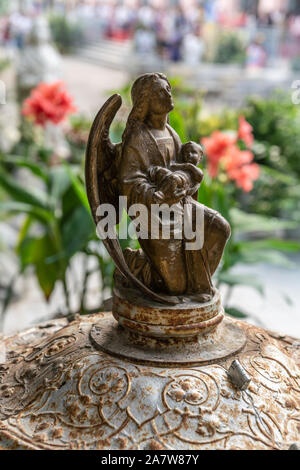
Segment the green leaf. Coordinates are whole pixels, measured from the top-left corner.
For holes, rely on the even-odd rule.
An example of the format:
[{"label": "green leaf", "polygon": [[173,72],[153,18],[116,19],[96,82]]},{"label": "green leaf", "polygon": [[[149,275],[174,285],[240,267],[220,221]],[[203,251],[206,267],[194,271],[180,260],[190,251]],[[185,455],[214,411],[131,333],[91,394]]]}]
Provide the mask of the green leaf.
[{"label": "green leaf", "polygon": [[70,257],[76,252],[82,249],[86,246],[88,242],[91,238],[95,237],[95,226],[92,220],[89,212],[82,206],[78,206],[64,222],[63,220],[62,233],[62,241],[65,255]]},{"label": "green leaf", "polygon": [[265,174],[273,178],[278,182],[276,183],[281,182],[288,185],[294,185],[297,181],[294,175],[282,173],[282,172],[272,168],[265,165],[260,165],[260,170],[262,174]]},{"label": "green leaf", "polygon": [[80,181],[79,177],[74,173],[70,167],[65,165],[65,168],[69,176],[74,190],[82,204],[86,207],[87,210],[90,211],[90,208],[85,188],[84,184]]},{"label": "green leaf", "polygon": [[185,122],[182,116],[178,111],[174,110],[170,113],[170,124],[176,131],[180,138],[183,142],[186,140],[186,135]]},{"label": "green leaf", "polygon": [[37,238],[28,238],[23,241],[18,248],[18,252],[21,260],[22,270],[23,270],[30,265],[34,266],[37,278],[46,300],[49,300],[57,281],[62,279],[66,266],[61,264],[61,263],[49,261],[51,256],[52,256],[58,251],[53,240],[47,233],[43,237]]},{"label": "green leaf", "polygon": [[229,272],[223,272],[219,274],[218,279],[219,281],[228,285],[231,286],[243,285],[251,287],[258,291],[261,295],[264,295],[264,289],[262,285],[257,279],[256,277],[250,275],[232,274]]},{"label": "green leaf", "polygon": [[41,260],[44,256],[43,238],[26,237],[17,247],[17,251],[20,257],[21,264],[23,269],[28,266],[35,264]]},{"label": "green leaf", "polygon": [[46,209],[48,208],[48,201],[49,197],[45,192],[36,188],[32,189],[27,189],[22,186],[14,179],[4,172],[0,172],[0,184],[13,199],[22,203],[26,203],[31,205],[35,207]]},{"label": "green leaf", "polygon": [[30,214],[25,220],[21,228],[19,233],[17,245],[17,250],[19,246],[22,243],[26,236],[34,219],[33,218]]},{"label": "green leaf", "polygon": [[240,309],[233,307],[227,307],[226,310],[226,314],[227,314],[233,317],[238,318],[246,318],[250,315],[244,311]]},{"label": "green leaf", "polygon": [[241,242],[237,243],[239,247],[244,250],[276,250],[293,253],[300,251],[300,242],[290,240],[274,239],[266,239],[262,240],[256,240]]},{"label": "green leaf", "polygon": [[230,211],[230,217],[234,226],[235,232],[242,232],[247,233],[263,231],[264,232],[273,232],[278,229],[295,228],[298,226],[295,222],[282,220],[274,217],[267,217],[257,214],[252,214],[244,212],[236,208],[232,208]]},{"label": "green leaf", "polygon": [[208,207],[212,207],[212,188],[210,183],[205,180],[203,180],[199,189],[198,194],[198,201],[204,205],[205,205]]},{"label": "green leaf", "polygon": [[71,184],[70,177],[64,165],[61,165],[50,168],[50,194],[54,200],[59,201],[64,193],[67,191]]},{"label": "green leaf", "polygon": [[287,257],[278,251],[272,250],[262,250],[264,249],[258,250],[250,250],[246,249],[239,252],[238,258],[241,263],[249,264],[262,263],[267,263],[279,266],[286,267],[290,267],[294,266],[294,263],[290,261]]},{"label": "green leaf", "polygon": [[1,159],[6,163],[10,163],[20,167],[24,167],[28,169],[36,176],[42,179],[46,182],[47,182],[48,178],[47,172],[46,171],[41,164],[37,164],[32,162],[27,159],[22,158],[15,156],[9,155],[7,156],[3,156]]},{"label": "green leaf", "polygon": [[221,185],[216,185],[216,186],[213,190],[213,199],[214,201],[213,205],[214,209],[218,211],[224,217],[229,221],[230,219],[229,207],[228,202],[228,195],[227,198],[224,189]]},{"label": "green leaf", "polygon": [[20,202],[12,201],[6,201],[1,203],[0,204],[0,212],[6,213],[10,215],[15,214],[26,214],[30,215],[38,220],[43,223],[51,222],[55,218],[52,212],[48,210],[33,205]]},{"label": "green leaf", "polygon": [[72,185],[70,183],[70,185],[66,192],[62,195],[61,202],[61,203],[62,214],[61,219],[63,223],[74,211],[78,206],[82,206],[81,201],[79,200],[77,195]]},{"label": "green leaf", "polygon": [[55,271],[56,271],[55,265],[52,265],[48,266],[44,263],[41,262],[36,265],[36,275],[40,286],[44,294],[46,301],[48,301],[54,289],[56,282],[58,279]]}]

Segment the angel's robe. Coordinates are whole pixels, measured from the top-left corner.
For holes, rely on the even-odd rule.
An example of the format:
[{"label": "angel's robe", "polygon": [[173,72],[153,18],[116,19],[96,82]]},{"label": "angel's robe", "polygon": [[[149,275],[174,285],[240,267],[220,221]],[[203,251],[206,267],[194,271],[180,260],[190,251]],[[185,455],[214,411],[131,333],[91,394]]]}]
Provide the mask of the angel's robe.
[{"label": "angel's robe", "polygon": [[[216,212],[201,205],[204,210],[204,246],[202,250],[185,250],[187,240],[184,239],[184,231],[182,227],[183,239],[174,238],[174,223],[170,218],[169,225],[170,239],[153,239],[150,232],[148,239],[139,238],[139,243],[150,260],[153,268],[163,281],[166,291],[172,295],[176,295],[211,292],[210,266],[213,270],[213,265],[208,258],[208,248],[213,249],[205,238],[211,228],[213,222],[221,216]],[[148,170],[150,166],[159,166],[168,168],[171,162],[179,161],[180,150],[182,144],[179,137],[171,127],[167,125],[170,137],[156,140],[145,124],[138,124],[129,137],[124,141],[118,176],[120,195],[127,197],[128,208],[134,204],[145,204],[149,212],[149,225],[150,221],[151,204],[158,204],[154,197],[156,189],[148,178]],[[183,209],[183,200],[175,205],[179,211]],[[191,198],[195,206],[200,203]],[[222,253],[226,242],[228,235],[221,250]],[[193,210],[189,216],[193,217]]]}]

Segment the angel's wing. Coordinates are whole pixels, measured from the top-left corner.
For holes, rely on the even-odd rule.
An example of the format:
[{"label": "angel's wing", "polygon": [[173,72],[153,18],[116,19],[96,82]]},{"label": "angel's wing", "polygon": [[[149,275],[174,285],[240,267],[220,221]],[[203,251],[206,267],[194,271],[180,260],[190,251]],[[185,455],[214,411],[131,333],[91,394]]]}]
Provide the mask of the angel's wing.
[{"label": "angel's wing", "polygon": [[[114,118],[122,103],[121,95],[115,94],[107,100],[98,113],[93,123],[90,133],[87,146],[86,157],[85,173],[87,194],[93,218],[96,224],[101,220],[101,216],[97,215],[97,209],[100,204],[107,203],[113,204],[116,210],[117,218],[119,213],[119,206],[118,201],[119,195],[117,185],[117,166],[121,150],[121,144],[113,144],[109,137],[109,128]],[[125,260],[118,238],[105,238],[103,242],[107,250],[120,272],[151,299],[161,303],[175,304],[179,303],[179,299],[175,297],[171,297],[157,294],[144,285],[140,280],[136,278],[130,270]]]}]

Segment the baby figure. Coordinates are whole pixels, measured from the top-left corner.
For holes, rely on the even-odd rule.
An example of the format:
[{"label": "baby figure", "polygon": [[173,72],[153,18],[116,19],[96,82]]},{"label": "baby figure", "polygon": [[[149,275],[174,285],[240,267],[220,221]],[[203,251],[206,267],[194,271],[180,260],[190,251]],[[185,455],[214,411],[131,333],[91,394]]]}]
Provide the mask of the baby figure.
[{"label": "baby figure", "polygon": [[195,165],[193,166],[197,166],[201,163],[203,155],[203,151],[201,146],[195,142],[189,141],[181,146],[180,158],[183,163],[189,163]]},{"label": "baby figure", "polygon": [[203,153],[202,147],[198,144],[194,142],[190,141],[182,145],[181,150],[179,157],[179,163],[171,163],[171,169],[174,173],[178,174],[185,175],[185,179],[186,185],[185,187],[187,196],[192,195],[198,190],[201,183],[203,179],[203,173],[201,169],[197,167],[200,163],[202,161]]},{"label": "baby figure", "polygon": [[181,196],[191,196],[198,190],[203,177],[203,172],[196,166],[201,162],[203,154],[201,146],[193,142],[188,142],[182,145],[179,157],[179,163],[173,163],[170,165],[170,169],[157,166],[151,166],[148,171],[148,175],[150,180],[156,188],[154,195],[158,203],[167,202],[175,198],[181,198]]}]

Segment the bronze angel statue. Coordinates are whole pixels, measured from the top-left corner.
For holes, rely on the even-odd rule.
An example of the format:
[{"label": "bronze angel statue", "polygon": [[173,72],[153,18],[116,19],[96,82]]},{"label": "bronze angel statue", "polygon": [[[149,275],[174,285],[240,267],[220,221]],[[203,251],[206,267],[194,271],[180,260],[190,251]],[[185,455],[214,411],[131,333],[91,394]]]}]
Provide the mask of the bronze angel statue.
[{"label": "bronze angel statue", "polygon": [[203,243],[200,249],[186,250],[188,240],[184,236],[179,239],[175,235],[174,222],[170,217],[168,239],[162,236],[138,238],[141,249],[134,250],[127,248],[122,252],[118,238],[107,238],[102,241],[116,265],[115,283],[130,286],[154,301],[165,304],[177,304],[188,299],[199,302],[207,302],[214,292],[211,278],[219,264],[227,241],[230,235],[230,227],[227,221],[217,212],[197,202],[198,190],[204,175],[198,166],[202,156],[201,146],[193,142],[182,144],[178,135],[169,124],[168,114],[174,107],[170,84],[166,76],[160,73],[148,73],[136,78],[131,90],[132,106],[122,138],[122,142],[113,145],[109,137],[109,128],[122,103],[120,95],[116,94],[107,100],[96,117],[91,130],[86,154],[86,181],[88,197],[93,217],[97,225],[101,217],[97,215],[97,208],[102,204],[113,204],[118,215],[119,196],[127,196],[128,207],[134,204],[144,204],[150,213],[153,204],[167,204],[182,212],[185,203],[189,203],[191,210],[184,214],[195,229],[197,209],[201,208],[203,213]]}]

